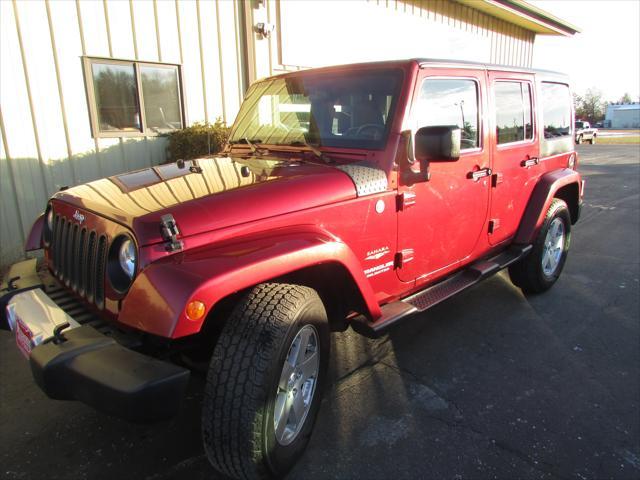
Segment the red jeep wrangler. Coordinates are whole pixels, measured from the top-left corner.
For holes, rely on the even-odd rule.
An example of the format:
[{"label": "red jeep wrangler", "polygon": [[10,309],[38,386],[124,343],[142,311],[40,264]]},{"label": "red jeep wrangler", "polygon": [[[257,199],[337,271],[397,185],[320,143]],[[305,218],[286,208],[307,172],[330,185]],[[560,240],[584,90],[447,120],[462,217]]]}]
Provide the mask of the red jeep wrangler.
[{"label": "red jeep wrangler", "polygon": [[331,332],[352,328],[365,335],[378,336],[397,322],[425,310],[507,267],[513,283],[528,293],[544,292],[556,282],[566,261],[572,225],[578,220],[584,185],[576,169],[571,94],[566,76],[554,73],[450,61],[412,60],[342,66],[290,73],[256,82],[248,91],[224,151],[217,156],[157,166],[96,181],[55,193],[30,233],[26,250],[44,248],[47,266],[57,285],[9,293],[6,316],[21,349],[29,358],[36,383],[53,399],[78,400],[111,414],[137,421],[163,419],[176,413],[191,370],[202,364],[208,372],[202,411],[202,434],[207,456],[217,470],[236,479],[283,476],[302,453],[310,437],[326,378]]}]

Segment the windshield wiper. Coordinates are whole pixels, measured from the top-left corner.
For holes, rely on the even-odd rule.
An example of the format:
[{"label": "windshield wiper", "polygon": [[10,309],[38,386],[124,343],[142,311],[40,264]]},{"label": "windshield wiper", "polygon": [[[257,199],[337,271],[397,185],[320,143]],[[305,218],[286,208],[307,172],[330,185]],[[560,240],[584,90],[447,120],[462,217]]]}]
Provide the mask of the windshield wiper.
[{"label": "windshield wiper", "polygon": [[309,148],[319,159],[326,163],[329,163],[329,160],[325,156],[323,152],[316,146],[309,143],[305,140],[303,141],[297,140],[286,144],[292,146],[305,146]]},{"label": "windshield wiper", "polygon": [[253,139],[250,141],[246,136],[238,140],[229,141],[228,143],[231,145],[238,144],[244,144],[248,145],[252,153],[256,154],[261,155],[268,153],[268,150],[262,150],[255,145],[263,141],[260,139]]}]

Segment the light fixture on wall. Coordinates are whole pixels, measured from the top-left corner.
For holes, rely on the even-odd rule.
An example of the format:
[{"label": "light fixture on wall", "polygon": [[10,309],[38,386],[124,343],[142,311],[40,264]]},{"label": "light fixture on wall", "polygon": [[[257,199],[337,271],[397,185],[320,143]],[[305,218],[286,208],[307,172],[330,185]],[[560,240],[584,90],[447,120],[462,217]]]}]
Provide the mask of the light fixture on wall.
[{"label": "light fixture on wall", "polygon": [[275,25],[270,23],[265,23],[261,22],[256,24],[254,28],[255,32],[262,36],[262,38],[269,38],[271,34],[274,30],[275,29]]}]

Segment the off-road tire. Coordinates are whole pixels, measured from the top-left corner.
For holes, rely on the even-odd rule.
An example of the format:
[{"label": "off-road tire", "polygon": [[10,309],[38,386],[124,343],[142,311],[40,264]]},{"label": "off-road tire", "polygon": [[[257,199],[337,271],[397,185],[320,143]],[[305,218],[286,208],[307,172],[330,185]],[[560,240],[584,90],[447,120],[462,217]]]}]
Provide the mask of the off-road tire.
[{"label": "off-road tire", "polygon": [[[282,477],[291,468],[302,454],[309,440],[320,404],[325,380],[330,348],[329,329],[326,311],[317,293],[311,288],[290,284],[266,283],[254,287],[236,307],[226,322],[213,353],[208,373],[203,402],[202,423],[203,442],[208,459],[217,471],[229,477],[240,479],[265,479]],[[273,420],[274,404],[283,365],[293,340],[304,325],[312,325],[317,332],[320,364],[315,387],[309,409],[299,433],[289,445],[280,445],[276,439]]]},{"label": "off-road tire", "polygon": [[[523,259],[509,267],[509,275],[512,283],[522,289],[523,293],[541,293],[552,287],[559,277],[565,264],[570,244],[571,230],[571,218],[567,205],[562,199],[554,199],[549,207],[542,226],[535,239],[531,253]],[[542,267],[542,258],[544,251],[544,243],[551,224],[556,218],[560,218],[564,225],[564,244],[560,260],[554,272],[550,275],[545,274]]]}]

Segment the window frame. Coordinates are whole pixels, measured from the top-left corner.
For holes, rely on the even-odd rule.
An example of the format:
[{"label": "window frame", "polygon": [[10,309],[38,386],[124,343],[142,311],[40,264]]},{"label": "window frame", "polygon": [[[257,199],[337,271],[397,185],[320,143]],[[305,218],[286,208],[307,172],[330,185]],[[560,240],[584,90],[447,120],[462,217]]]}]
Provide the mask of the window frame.
[{"label": "window frame", "polygon": [[[532,81],[518,78],[500,78],[493,81],[493,103],[494,107],[493,116],[493,121],[495,133],[495,144],[497,149],[508,147],[535,143],[537,136],[537,124],[536,105],[534,99],[534,86]],[[517,140],[512,142],[498,143],[497,120],[497,92],[495,86],[499,83],[517,83],[521,85],[521,96],[523,108],[523,133],[526,134],[526,124],[524,121],[524,113],[526,113],[526,109],[524,109],[524,90],[522,87],[523,84],[529,84],[529,92],[530,110],[532,126],[531,137],[530,139]]]},{"label": "window frame", "polygon": [[[541,120],[542,132],[541,139],[547,142],[554,142],[563,140],[569,138],[573,140],[577,129],[576,125],[577,121],[575,118],[575,112],[572,100],[572,90],[570,84],[559,81],[542,79],[540,82],[540,107],[542,122]],[[546,137],[545,133],[547,120],[545,117],[544,88],[545,84],[550,85],[559,85],[566,88],[569,95],[569,113],[571,118],[569,121],[569,132],[568,134],[556,137]]]},{"label": "window frame", "polygon": [[[161,136],[169,132],[158,132],[147,128],[140,67],[159,67],[176,68],[178,85],[178,97],[180,116],[183,129],[187,124],[187,120],[182,69],[182,64],[174,63],[132,60],[104,57],[82,56],[82,61],[92,138],[132,138]],[[94,63],[112,65],[133,66],[137,92],[137,104],[140,114],[140,123],[141,129],[137,131],[100,131],[100,125],[94,83],[92,67]]]},{"label": "window frame", "polygon": [[412,123],[416,130],[421,127],[417,125],[418,121],[417,115],[417,111],[420,100],[419,96],[422,91],[424,84],[429,80],[462,80],[474,82],[476,88],[477,110],[478,136],[478,146],[471,148],[460,148],[460,156],[484,151],[484,127],[483,115],[484,111],[483,94],[480,82],[478,78],[473,76],[441,75],[435,73],[423,75],[415,93],[415,100],[412,107]]}]

